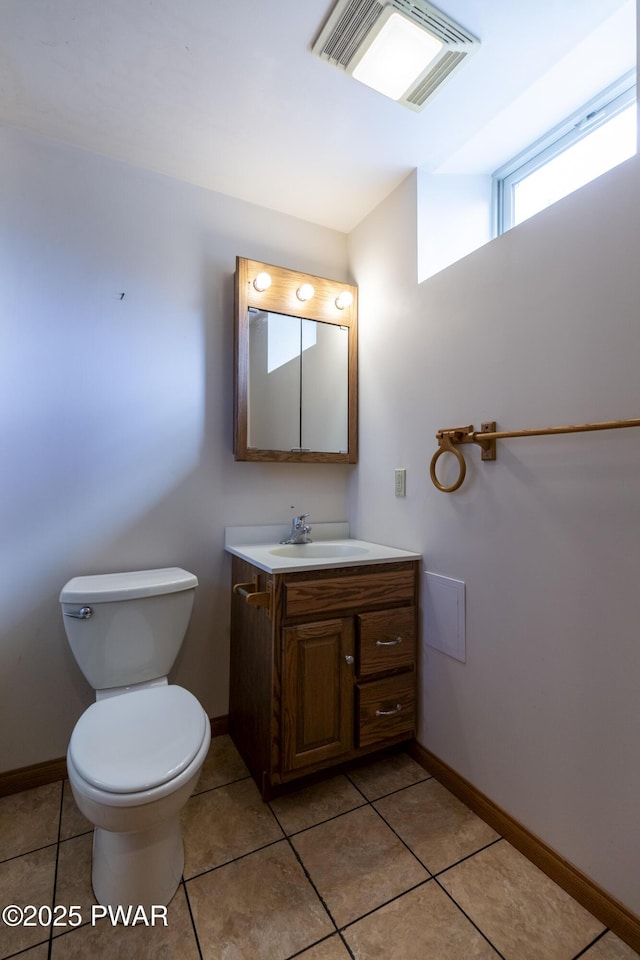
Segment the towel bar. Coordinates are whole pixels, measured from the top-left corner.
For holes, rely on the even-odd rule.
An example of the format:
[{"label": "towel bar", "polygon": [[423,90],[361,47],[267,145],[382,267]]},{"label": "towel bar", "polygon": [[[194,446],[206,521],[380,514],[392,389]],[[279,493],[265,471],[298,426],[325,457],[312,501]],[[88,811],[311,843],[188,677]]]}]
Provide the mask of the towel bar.
[{"label": "towel bar", "polygon": [[[474,443],[481,446],[481,460],[496,460],[496,440],[502,439],[574,433],[624,428],[640,426],[640,419],[628,419],[593,423],[511,431],[496,431],[496,421],[482,422],[480,431],[475,431],[472,425],[437,430],[436,437],[439,446],[431,461],[430,468],[431,480],[439,491],[448,493],[455,492],[462,484],[466,475],[466,463],[462,453],[457,447],[462,444]],[[444,485],[437,479],[436,464],[444,452],[450,452],[457,458],[460,473],[454,483],[449,486]]]}]

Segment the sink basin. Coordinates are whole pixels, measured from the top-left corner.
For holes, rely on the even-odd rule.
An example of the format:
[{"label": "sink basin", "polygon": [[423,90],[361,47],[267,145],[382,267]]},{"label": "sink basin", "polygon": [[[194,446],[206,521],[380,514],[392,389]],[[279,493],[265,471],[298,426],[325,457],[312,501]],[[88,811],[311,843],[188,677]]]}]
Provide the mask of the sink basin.
[{"label": "sink basin", "polygon": [[272,549],[268,552],[275,556],[297,558],[302,560],[312,558],[338,558],[353,557],[370,553],[366,547],[354,546],[342,543],[320,542],[313,542],[305,544],[286,544]]}]

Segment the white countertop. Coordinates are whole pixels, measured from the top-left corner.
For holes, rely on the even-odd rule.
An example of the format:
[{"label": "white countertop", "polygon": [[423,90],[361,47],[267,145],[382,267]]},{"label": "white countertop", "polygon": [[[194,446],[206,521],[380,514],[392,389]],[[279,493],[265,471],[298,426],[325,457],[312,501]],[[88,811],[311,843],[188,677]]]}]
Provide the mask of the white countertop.
[{"label": "white countertop", "polygon": [[312,525],[311,544],[283,545],[279,542],[288,536],[290,529],[287,525],[256,526],[250,527],[230,527],[225,529],[225,551],[234,555],[269,573],[283,573],[316,569],[325,569],[421,559],[420,554],[388,546],[349,538],[348,523],[321,523]]}]

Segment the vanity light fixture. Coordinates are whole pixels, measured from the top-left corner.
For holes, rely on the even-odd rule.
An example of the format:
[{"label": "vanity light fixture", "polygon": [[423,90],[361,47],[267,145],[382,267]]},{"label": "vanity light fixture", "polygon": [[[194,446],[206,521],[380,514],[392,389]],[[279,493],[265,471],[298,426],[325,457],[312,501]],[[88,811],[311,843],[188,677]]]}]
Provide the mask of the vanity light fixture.
[{"label": "vanity light fixture", "polygon": [[310,300],[314,295],[314,287],[309,283],[303,283],[296,291],[296,295],[299,300],[304,302]]},{"label": "vanity light fixture", "polygon": [[253,281],[253,285],[256,291],[263,292],[271,286],[271,277],[269,273],[265,271],[258,273],[258,274]]},{"label": "vanity light fixture", "polygon": [[312,48],[315,54],[364,83],[414,111],[420,111],[440,86],[480,45],[476,37],[426,0],[360,0],[356,4],[350,0],[338,0]]},{"label": "vanity light fixture", "polygon": [[338,309],[342,310],[352,305],[353,299],[353,294],[349,291],[342,291],[335,300],[335,304]]}]

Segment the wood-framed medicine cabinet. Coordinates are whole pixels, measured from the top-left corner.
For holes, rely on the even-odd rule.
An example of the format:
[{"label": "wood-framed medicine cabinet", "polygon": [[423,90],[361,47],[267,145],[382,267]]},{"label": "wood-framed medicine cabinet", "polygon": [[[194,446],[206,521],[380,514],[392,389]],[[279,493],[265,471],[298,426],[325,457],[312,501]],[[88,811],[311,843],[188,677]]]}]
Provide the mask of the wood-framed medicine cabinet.
[{"label": "wood-framed medicine cabinet", "polygon": [[357,287],[253,260],[237,257],[235,280],[235,318],[234,341],[235,355],[234,450],[236,460],[330,463],[357,463],[357,324],[358,306]]}]

